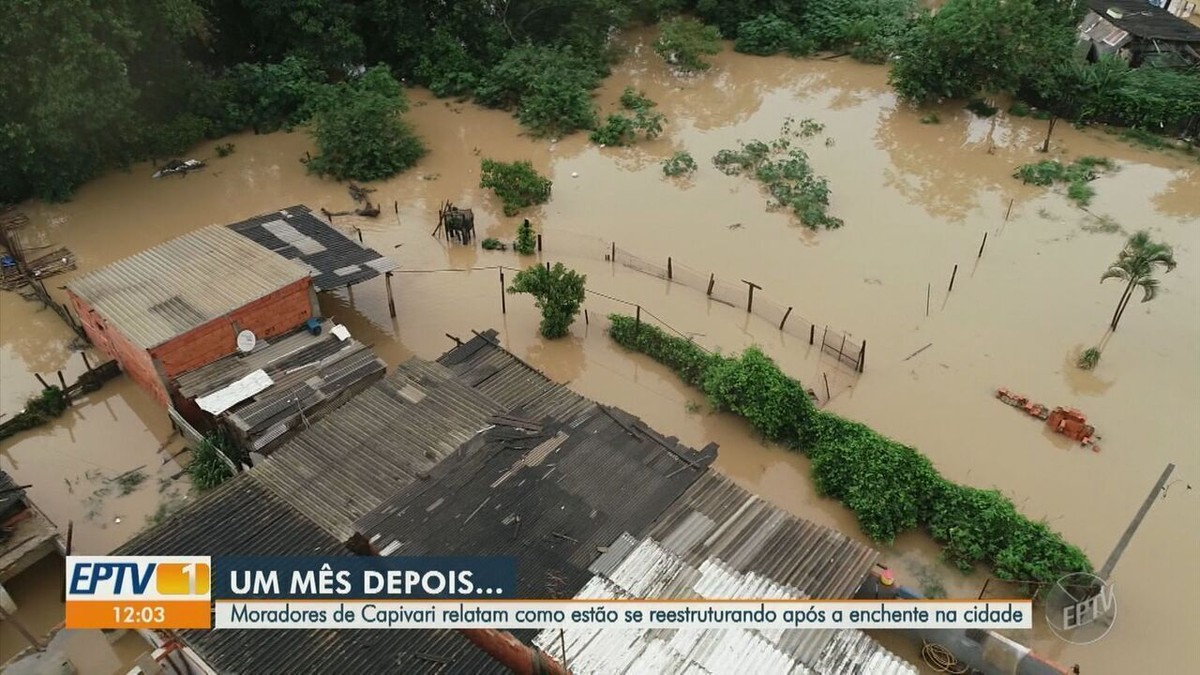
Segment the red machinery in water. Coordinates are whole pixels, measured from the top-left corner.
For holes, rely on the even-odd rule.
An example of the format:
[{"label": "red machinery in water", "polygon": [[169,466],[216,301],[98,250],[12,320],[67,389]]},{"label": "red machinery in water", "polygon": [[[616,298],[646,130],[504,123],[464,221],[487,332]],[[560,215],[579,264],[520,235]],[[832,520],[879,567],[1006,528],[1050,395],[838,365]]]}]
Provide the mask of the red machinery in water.
[{"label": "red machinery in water", "polygon": [[[1085,446],[1093,445],[1095,437],[1095,428],[1087,423],[1087,417],[1080,411],[1073,408],[1056,407],[1052,411],[1044,404],[1033,402],[1029,398],[1002,387],[996,390],[996,397],[1006,404],[1019,409],[1034,417],[1044,420],[1052,430],[1080,443]],[[1093,450],[1098,451],[1098,447],[1093,446]]]}]

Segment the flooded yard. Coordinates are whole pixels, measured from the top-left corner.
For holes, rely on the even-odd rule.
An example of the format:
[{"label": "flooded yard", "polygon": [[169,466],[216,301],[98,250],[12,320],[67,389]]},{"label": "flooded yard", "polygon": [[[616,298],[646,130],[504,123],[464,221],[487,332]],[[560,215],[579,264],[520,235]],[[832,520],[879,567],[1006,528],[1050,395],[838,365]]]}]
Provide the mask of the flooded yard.
[{"label": "flooded yard", "polygon": [[[984,119],[953,105],[937,111],[938,125],[896,101],[883,68],[849,62],[719,55],[710,73],[686,80],[671,75],[636,34],[629,57],[606,82],[598,103],[608,113],[626,84],[642,90],[668,118],[663,137],[628,148],[597,148],[581,133],[562,140],[527,138],[510,115],[413,91],[409,116],[432,152],[415,168],[395,179],[372,185],[384,211],[378,219],[338,218],[342,229],[361,228],[366,244],[398,260],[396,318],[389,318],[382,280],[322,296],[321,308],[393,365],[412,355],[432,358],[474,329],[497,328],[507,348],[588,397],[624,408],[689,444],[720,443],[719,469],[783,509],[862,538],[851,512],[815,494],[804,457],[764,444],[740,419],[708,411],[700,395],[660,366],[615,347],[603,333],[606,313],[631,307],[594,295],[568,338],[548,344],[536,336],[537,312],[528,297],[510,297],[502,315],[498,270],[436,271],[530,264],[516,255],[448,244],[430,236],[442,200],[475,209],[479,236],[510,240],[525,214],[545,237],[541,260],[560,261],[588,275],[588,289],[636,304],[707,347],[731,351],[758,343],[790,373],[823,395],[826,375],[832,396],[825,407],[923,451],[949,480],[1003,491],[1031,518],[1044,518],[1101,565],[1168,461],[1183,484],[1200,482],[1196,401],[1200,399],[1200,165],[1194,157],[1135,149],[1100,131],[1056,127],[1051,157],[1099,155],[1114,159],[1118,170],[1093,182],[1097,195],[1085,211],[1055,191],[1023,185],[1010,176],[1017,165],[1038,160],[1047,122],[1004,115]],[[87,184],[66,204],[25,203],[27,244],[67,245],[78,257],[78,275],[207,224],[232,222],[295,203],[337,211],[350,208],[346,186],[308,176],[299,160],[312,146],[306,134],[232,136],[235,154],[217,159],[210,144],[193,151],[209,168],[185,178],[151,180],[152,166],[138,165]],[[48,425],[3,443],[0,462],[60,527],[73,522],[78,553],[105,553],[188,495],[166,413],[124,376]],[[1033,648],[1084,673],[1167,672],[1200,660],[1200,645],[1186,637],[1200,630],[1200,586],[1172,581],[1200,552],[1200,493],[1179,484],[1156,503],[1113,575],[1120,619],[1107,638],[1086,647],[1067,645],[1039,627]],[[829,178],[832,213],[846,222],[839,230],[810,232],[784,212],[767,212],[765,194],[754,181],[717,172],[710,157],[742,141],[774,139],[786,118],[815,118],[825,130],[803,144],[817,173]],[[772,323],[707,298],[703,292],[604,261],[613,243],[644,258],[760,285],[762,298],[869,343],[864,375],[858,376]],[[72,334],[50,310],[0,293],[0,412],[13,415],[39,387],[32,373],[78,375],[84,364],[69,348]],[[1127,236],[1140,228],[1174,245],[1179,268],[1162,279],[1164,291],[1152,304],[1133,304],[1093,372],[1073,365],[1081,350],[1101,343],[1121,288],[1098,281]],[[550,203],[515,218],[503,217],[495,197],[478,189],[480,160],[529,160],[555,183]],[[939,561],[934,543],[914,532],[882,551],[912,586],[968,598],[977,596],[987,574],[964,576]],[[992,392],[1003,385],[1047,404],[1080,407],[1100,432],[1099,453],[1083,449],[995,400]],[[701,167],[688,181],[666,179],[659,163],[680,149],[691,153]],[[129,488],[115,478],[135,469],[145,478]],[[47,284],[58,297],[72,276],[62,274]]]}]

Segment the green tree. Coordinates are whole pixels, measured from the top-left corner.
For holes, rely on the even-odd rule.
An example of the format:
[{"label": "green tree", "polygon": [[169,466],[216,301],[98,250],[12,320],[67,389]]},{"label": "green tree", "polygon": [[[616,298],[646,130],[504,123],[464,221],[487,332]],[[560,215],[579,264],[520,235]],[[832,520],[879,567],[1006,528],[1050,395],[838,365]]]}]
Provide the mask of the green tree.
[{"label": "green tree", "polygon": [[719,53],[721,49],[719,31],[715,27],[706,25],[694,19],[688,18],[674,18],[661,24],[659,37],[654,44],[654,50],[671,65],[686,73],[698,72],[709,69],[710,64],[702,57]]},{"label": "green tree", "polygon": [[797,27],[773,14],[765,14],[741,23],[738,27],[734,50],[743,53],[762,56],[769,56],[782,52],[798,55],[812,51],[813,47],[810,41],[806,40]]},{"label": "green tree", "polygon": [[331,87],[323,94],[312,130],[319,153],[308,163],[309,171],[343,180],[373,181],[389,177],[414,165],[426,151],[420,140],[400,115],[408,109],[403,92],[386,67],[380,66],[369,70],[360,78]]},{"label": "green tree", "polygon": [[557,263],[552,267],[535,265],[518,273],[507,290],[509,294],[522,293],[529,293],[535,298],[536,306],[542,310],[542,320],[539,327],[542,337],[553,339],[565,336],[578,313],[585,298],[585,288],[586,276],[564,267],[561,263]]},{"label": "green tree", "polygon": [[481,163],[481,176],[480,187],[492,189],[502,202],[505,216],[513,216],[523,208],[547,202],[551,195],[552,181],[538,174],[529,161],[521,161],[506,163],[484,158]]},{"label": "green tree", "polygon": [[1141,288],[1143,292],[1142,302],[1149,302],[1157,296],[1160,285],[1154,274],[1160,268],[1165,272],[1171,272],[1177,265],[1171,245],[1153,241],[1148,232],[1143,230],[1131,236],[1115,261],[1101,277],[1101,282],[1110,279],[1117,279],[1127,282],[1111,321],[1110,328],[1115,331],[1128,303],[1136,289]]},{"label": "green tree", "polygon": [[482,77],[475,91],[476,98],[481,104],[504,109],[515,109],[518,120],[538,135],[562,134],[593,127],[596,122],[596,111],[591,99],[591,92],[601,82],[601,73],[596,64],[569,48],[541,47],[526,45],[510,50],[493,69]]},{"label": "green tree", "polygon": [[516,239],[513,244],[514,251],[522,255],[530,255],[534,253],[536,248],[536,238],[530,221],[526,218],[518,228]]},{"label": "green tree", "polygon": [[971,97],[982,91],[1013,92],[1035,83],[1049,71],[1048,66],[1069,62],[1074,56],[1076,22],[1081,8],[1069,0],[950,0],[935,14],[921,13],[905,37],[889,76],[893,86],[902,97],[918,102]]}]

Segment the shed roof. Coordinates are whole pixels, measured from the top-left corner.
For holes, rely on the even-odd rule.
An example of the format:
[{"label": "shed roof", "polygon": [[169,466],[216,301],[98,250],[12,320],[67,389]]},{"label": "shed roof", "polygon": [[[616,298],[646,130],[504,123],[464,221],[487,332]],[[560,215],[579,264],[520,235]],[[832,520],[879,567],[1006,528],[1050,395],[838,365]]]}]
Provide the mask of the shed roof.
[{"label": "shed roof", "polygon": [[261,246],[286,258],[299,261],[312,271],[314,286],[320,291],[344,287],[362,282],[394,269],[398,266],[393,260],[352,239],[312,214],[308,207],[297,205],[228,225],[232,230]]},{"label": "shed roof", "polygon": [[213,225],[191,232],[101,268],[69,283],[68,288],[135,344],[147,350],[309,276],[307,268],[259,246],[225,227]]},{"label": "shed roof", "polygon": [[25,492],[7,472],[0,470],[0,522],[8,516],[24,508]]},{"label": "shed roof", "polygon": [[[1090,9],[1115,25],[1133,35],[1141,38],[1192,43],[1200,43],[1200,28],[1185,20],[1175,16],[1164,9],[1150,4],[1145,0],[1087,0]],[[1119,17],[1108,13],[1111,8]]]}]

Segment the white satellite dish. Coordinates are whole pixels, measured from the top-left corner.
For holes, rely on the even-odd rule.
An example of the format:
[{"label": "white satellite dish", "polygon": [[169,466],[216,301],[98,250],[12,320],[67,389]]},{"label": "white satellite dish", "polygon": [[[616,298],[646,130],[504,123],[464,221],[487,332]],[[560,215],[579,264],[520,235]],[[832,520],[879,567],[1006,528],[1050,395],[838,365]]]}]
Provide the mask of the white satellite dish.
[{"label": "white satellite dish", "polygon": [[247,353],[253,350],[257,341],[255,334],[249,330],[242,330],[237,337],[237,347],[240,353]]}]

